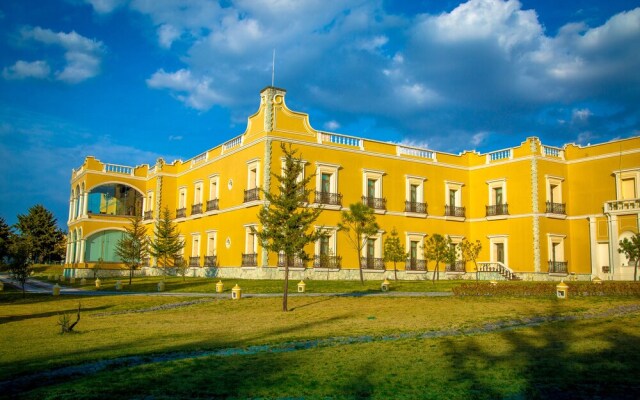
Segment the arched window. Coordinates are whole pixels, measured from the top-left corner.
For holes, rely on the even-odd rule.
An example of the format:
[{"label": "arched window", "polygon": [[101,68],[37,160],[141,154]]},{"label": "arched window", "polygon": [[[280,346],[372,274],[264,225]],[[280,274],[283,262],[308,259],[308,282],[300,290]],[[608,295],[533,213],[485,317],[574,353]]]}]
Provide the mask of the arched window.
[{"label": "arched window", "polygon": [[142,209],[142,195],[132,187],[121,184],[113,184],[102,185],[92,189],[88,196],[88,212],[92,214],[98,214],[128,216],[141,215]]},{"label": "arched window", "polygon": [[124,232],[115,230],[106,230],[94,234],[86,239],[85,248],[85,262],[96,262],[101,259],[105,262],[121,262],[120,258],[117,256],[115,251],[117,243],[122,239]]}]

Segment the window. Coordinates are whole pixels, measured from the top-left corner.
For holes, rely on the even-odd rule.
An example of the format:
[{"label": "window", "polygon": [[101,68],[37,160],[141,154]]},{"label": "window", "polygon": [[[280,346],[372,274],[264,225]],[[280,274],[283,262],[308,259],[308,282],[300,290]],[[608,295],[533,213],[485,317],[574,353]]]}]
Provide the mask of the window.
[{"label": "window", "polygon": [[176,218],[182,218],[186,217],[186,205],[187,191],[186,187],[183,187],[179,189],[178,196],[178,207],[176,211]]},{"label": "window", "polygon": [[324,268],[335,269],[340,268],[341,262],[341,257],[336,255],[336,238],[337,228],[333,227],[316,227],[316,229],[323,229],[323,233],[324,233],[316,243],[315,247],[314,268]]},{"label": "window", "polygon": [[564,249],[564,245],[565,235],[553,234],[547,234],[548,254],[548,273],[566,274],[568,273],[567,268],[568,264],[565,259]]},{"label": "window", "polygon": [[545,177],[546,181],[546,213],[550,214],[554,214],[565,215],[565,205],[563,202],[562,189],[562,185],[564,178],[560,177],[554,177],[546,175]]},{"label": "window", "polygon": [[154,201],[154,193],[151,191],[149,191],[145,199],[144,215],[143,216],[144,219],[147,220],[153,219]]},{"label": "window", "polygon": [[453,264],[447,264],[445,267],[446,272],[450,272],[461,273],[466,272],[466,266],[464,262],[461,258],[462,255],[460,251],[460,245],[463,238],[462,236],[454,236],[450,235],[448,236],[451,240],[450,249],[454,252],[455,256],[455,260],[454,260]]},{"label": "window", "polygon": [[248,202],[255,201],[260,199],[259,194],[259,161],[255,160],[250,160],[252,161],[247,162],[248,167],[247,178],[247,188],[244,193],[244,202]]},{"label": "window", "polygon": [[420,214],[427,214],[427,206],[424,202],[424,182],[426,179],[422,177],[412,176],[406,176],[406,187],[405,208],[405,212]]},{"label": "window", "polygon": [[369,269],[384,270],[385,268],[383,257],[382,244],[382,236],[383,232],[379,231],[376,235],[371,237],[367,238],[366,242],[361,254],[361,264],[363,269]]},{"label": "window", "polygon": [[445,215],[447,219],[462,220],[465,218],[465,207],[462,206],[462,188],[464,184],[459,182],[445,181]]},{"label": "window", "polygon": [[426,235],[427,234],[421,233],[414,233],[408,232],[406,238],[406,244],[405,246],[408,250],[407,258],[405,264],[405,269],[411,271],[426,271],[426,262],[423,258],[423,248],[422,244]]},{"label": "window", "polygon": [[626,179],[622,179],[621,182],[622,194],[622,198],[623,200],[634,199],[636,198],[636,186],[635,179],[633,178],[628,178]]},{"label": "window", "polygon": [[330,255],[330,251],[329,242],[330,237],[327,235],[325,235],[320,237],[320,255],[322,256],[326,256]]},{"label": "window", "polygon": [[629,170],[614,171],[616,179],[616,200],[631,200],[640,198],[639,188],[638,187],[638,182],[640,182],[640,169],[627,169]]},{"label": "window", "polygon": [[487,181],[489,188],[489,204],[486,208],[486,213],[487,217],[491,217],[508,215],[507,193],[506,186],[506,179],[498,179],[500,180]]},{"label": "window", "polygon": [[340,167],[339,165],[316,162],[316,180],[315,203],[327,205],[336,207],[333,209],[340,209],[342,202],[342,196],[338,191],[338,171]]},{"label": "window", "polygon": [[372,208],[377,209],[386,209],[386,199],[383,198],[382,193],[382,178],[385,172],[363,169],[363,191],[362,197],[363,203]]},{"label": "window", "polygon": [[217,231],[208,231],[207,234],[207,244],[204,267],[214,267],[217,265],[217,261],[216,257],[217,253],[216,247],[217,247]]},{"label": "window", "polygon": [[202,189],[203,185],[202,181],[199,181],[194,184],[194,193],[191,213],[192,215],[201,214],[202,212]]},{"label": "window", "polygon": [[490,244],[490,261],[496,263],[501,263],[508,267],[508,236],[504,235],[495,235],[489,236]]},{"label": "window", "polygon": [[192,234],[192,238],[191,255],[189,259],[189,267],[200,267],[200,235],[201,234],[197,233],[196,234]]},{"label": "window", "polygon": [[256,235],[252,229],[256,229],[257,225],[245,225],[245,250],[242,256],[242,267],[254,267],[258,265],[257,261],[257,257],[258,243]]}]

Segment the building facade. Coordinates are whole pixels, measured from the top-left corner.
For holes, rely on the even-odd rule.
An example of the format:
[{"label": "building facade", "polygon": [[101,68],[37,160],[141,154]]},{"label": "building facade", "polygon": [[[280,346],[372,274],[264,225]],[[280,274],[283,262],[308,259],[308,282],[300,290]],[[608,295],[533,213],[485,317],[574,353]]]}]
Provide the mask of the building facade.
[{"label": "building facade", "polygon": [[[435,264],[426,261],[422,251],[425,237],[437,233],[450,237],[455,245],[465,238],[482,243],[478,266],[480,278],[503,279],[513,276],[525,280],[578,279],[633,279],[633,266],[618,250],[618,241],[637,233],[640,225],[640,137],[584,146],[569,144],[559,148],[545,145],[532,136],[517,146],[482,154],[469,150],[458,155],[315,130],[310,124],[308,115],[290,110],[285,103],[285,90],[267,86],[260,94],[259,110],[249,117],[245,133],[186,161],[167,163],[159,158],[155,164],[132,167],[104,163],[90,156],[72,173],[68,223],[69,229],[66,263],[67,273],[81,276],[97,266],[117,272],[124,267],[113,252],[131,215],[141,215],[152,238],[154,224],[165,207],[173,214],[185,244],[184,254],[195,274],[204,276],[270,278],[282,277],[282,257],[264,250],[254,236],[252,228],[260,229],[257,215],[264,202],[261,188],[276,189],[272,174],[282,172],[283,159],[280,143],[291,144],[304,159],[304,176],[314,176],[308,207],[323,207],[315,229],[325,229],[329,234],[306,249],[311,261],[294,260],[293,273],[307,279],[356,279],[361,264],[368,279],[382,279],[394,266],[383,262],[383,241],[395,227],[407,250],[407,262],[397,264],[403,279],[429,279]],[[369,240],[359,257],[337,226],[343,209],[358,201],[373,207],[381,231]],[[475,265],[458,262],[441,268],[441,278],[476,278]],[[147,261],[149,268],[156,264],[153,259]]]}]

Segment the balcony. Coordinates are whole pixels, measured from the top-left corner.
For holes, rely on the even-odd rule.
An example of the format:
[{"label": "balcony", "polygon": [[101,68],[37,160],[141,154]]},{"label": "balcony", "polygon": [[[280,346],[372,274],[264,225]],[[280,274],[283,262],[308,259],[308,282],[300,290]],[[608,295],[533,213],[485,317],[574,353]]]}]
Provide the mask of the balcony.
[{"label": "balcony", "polygon": [[462,273],[466,272],[465,262],[460,260],[456,260],[453,264],[446,264],[445,267],[445,272]]},{"label": "balcony", "polygon": [[185,218],[186,216],[186,208],[181,208],[176,210],[176,218]]},{"label": "balcony", "polygon": [[380,258],[366,257],[361,257],[360,260],[361,268],[365,269],[378,270],[385,270],[384,258]]},{"label": "balcony", "polygon": [[425,203],[409,201],[405,201],[405,212],[410,212],[415,213],[426,214],[427,212],[427,204]]},{"label": "balcony", "polygon": [[193,204],[191,208],[191,215],[201,214],[202,212],[202,203],[198,203],[200,204]]},{"label": "balcony", "polygon": [[189,267],[200,267],[200,257],[198,256],[191,256],[193,257],[189,257]]},{"label": "balcony", "polygon": [[217,264],[217,256],[213,255],[215,256],[205,256],[204,259],[204,266],[207,267],[215,267]]},{"label": "balcony", "polygon": [[342,206],[342,195],[339,193],[334,193],[315,191],[315,203],[320,204],[333,205]]},{"label": "balcony", "polygon": [[219,203],[218,199],[207,200],[207,211],[218,210],[219,210]]},{"label": "balcony", "polygon": [[509,204],[505,203],[503,204],[499,204],[486,206],[486,216],[488,217],[493,216],[508,215],[508,205]]},{"label": "balcony", "polygon": [[143,215],[143,220],[149,220],[153,219],[153,211],[151,210],[149,211],[145,211]]},{"label": "balcony", "polygon": [[465,215],[466,211],[465,207],[461,207],[455,206],[445,205],[445,216],[456,217],[465,218]]},{"label": "balcony", "polygon": [[615,212],[619,213],[624,212],[640,212],[640,198],[636,199],[631,199],[619,200],[607,201],[605,204],[605,212]]},{"label": "balcony", "polygon": [[546,213],[557,214],[565,215],[566,214],[565,207],[565,203],[554,203],[547,201],[546,204]]},{"label": "balcony", "polygon": [[314,268],[341,269],[341,256],[317,255],[314,258]]},{"label": "balcony", "polygon": [[244,202],[246,203],[248,202],[260,200],[259,193],[260,193],[260,189],[256,187],[257,188],[249,189],[244,191]]},{"label": "balcony", "polygon": [[409,258],[405,260],[405,269],[409,271],[427,271],[427,264],[426,260],[413,259]]},{"label": "balcony", "polygon": [[245,254],[243,252],[242,257],[242,262],[241,266],[244,267],[256,267],[257,265],[257,253],[253,253]]},{"label": "balcony", "polygon": [[568,274],[568,262],[564,261],[553,261],[549,260],[548,263],[549,273],[562,274]]},{"label": "balcony", "polygon": [[[305,261],[301,258],[298,256],[294,256],[293,258],[289,260],[289,267],[301,268],[305,268]],[[287,258],[285,254],[278,254],[278,262],[277,266],[280,267],[284,267],[287,262]]]},{"label": "balcony", "polygon": [[385,210],[386,208],[386,200],[385,198],[381,198],[362,196],[362,203],[373,209]]}]

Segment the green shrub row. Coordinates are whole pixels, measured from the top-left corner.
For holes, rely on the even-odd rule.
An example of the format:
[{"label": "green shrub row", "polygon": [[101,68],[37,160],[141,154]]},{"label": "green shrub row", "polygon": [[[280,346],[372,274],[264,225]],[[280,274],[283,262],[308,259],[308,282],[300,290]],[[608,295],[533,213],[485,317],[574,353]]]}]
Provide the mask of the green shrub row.
[{"label": "green shrub row", "polygon": [[[500,282],[493,284],[486,282],[476,282],[472,283],[464,283],[451,289],[455,296],[493,296],[544,297],[552,297],[556,296],[556,290],[557,282],[514,283],[510,282]],[[568,286],[568,296],[640,296],[640,282],[603,282],[599,284],[588,282],[565,282]]]}]

